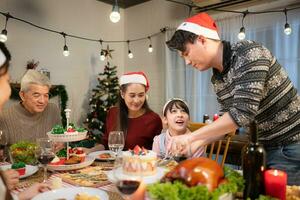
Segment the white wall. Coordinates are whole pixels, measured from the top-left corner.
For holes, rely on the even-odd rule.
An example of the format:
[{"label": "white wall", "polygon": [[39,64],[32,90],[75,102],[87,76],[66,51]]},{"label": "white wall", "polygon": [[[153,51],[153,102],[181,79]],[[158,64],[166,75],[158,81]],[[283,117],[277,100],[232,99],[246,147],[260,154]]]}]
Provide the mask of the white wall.
[{"label": "white wall", "polygon": [[[130,43],[130,48],[134,55],[134,59],[129,59],[127,56],[127,46],[125,46],[124,57],[125,55],[125,71],[144,71],[150,79],[149,102],[151,108],[155,111],[160,114],[163,106],[166,100],[165,97],[165,62],[164,58],[165,46],[165,38],[164,34],[159,34],[161,35],[152,38],[152,43],[154,50],[151,54],[148,51],[149,40],[146,40]],[[153,0],[130,8],[125,10],[125,38],[131,40],[131,39],[140,38],[159,32],[161,28],[166,26],[176,28],[181,21],[188,16],[188,9],[184,6],[162,0]]]},{"label": "white wall", "polygon": [[[25,71],[27,61],[33,59],[40,62],[40,67],[47,68],[51,73],[51,80],[52,84],[60,84],[65,85],[69,96],[68,106],[72,109],[72,121],[80,123],[85,119],[88,106],[89,92],[97,83],[96,78],[98,73],[103,71],[104,62],[99,61],[98,56],[100,47],[100,43],[80,40],[71,38],[67,38],[67,44],[71,53],[69,57],[62,56],[63,42],[63,37],[59,35],[41,30],[11,19],[8,23],[8,40],[6,43],[12,55],[12,59],[10,72],[12,81],[19,82],[21,77]],[[122,9],[121,11],[122,20],[116,24],[111,23],[108,17],[112,9],[110,5],[94,0],[8,0],[0,0],[0,12],[7,12],[16,17],[27,20],[38,25],[76,35],[97,39],[101,38],[105,40],[124,40],[124,14]],[[111,44],[110,48],[115,49],[112,63],[118,66],[121,72],[123,71],[124,61],[124,44]],[[0,30],[4,29],[5,17],[0,15]]]}]

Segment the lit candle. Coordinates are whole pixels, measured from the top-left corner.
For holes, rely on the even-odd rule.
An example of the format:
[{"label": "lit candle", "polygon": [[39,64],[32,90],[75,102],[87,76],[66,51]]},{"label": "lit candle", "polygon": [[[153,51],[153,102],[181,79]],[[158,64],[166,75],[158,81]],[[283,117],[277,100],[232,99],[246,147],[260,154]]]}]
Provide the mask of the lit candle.
[{"label": "lit candle", "polygon": [[269,170],[268,170],[264,172],[265,189],[266,195],[267,195],[283,200],[287,199],[286,198],[286,192],[287,178],[287,174],[284,172],[279,170],[273,169]]}]

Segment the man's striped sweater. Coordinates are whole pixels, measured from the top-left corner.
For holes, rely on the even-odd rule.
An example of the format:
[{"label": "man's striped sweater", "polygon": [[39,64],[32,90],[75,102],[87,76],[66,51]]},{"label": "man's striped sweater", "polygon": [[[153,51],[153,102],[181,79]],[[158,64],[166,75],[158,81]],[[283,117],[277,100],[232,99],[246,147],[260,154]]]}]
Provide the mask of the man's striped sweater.
[{"label": "man's striped sweater", "polygon": [[268,49],[257,43],[252,41],[245,41],[239,42],[231,46],[230,43],[223,41],[223,65],[224,69],[221,73],[214,69],[214,73],[211,80],[213,84],[222,112],[228,112],[237,125],[241,127],[248,127],[251,121],[255,120],[258,125],[258,129],[259,141],[267,147],[278,146],[287,144],[300,143],[300,98],[296,90],[285,71]]}]

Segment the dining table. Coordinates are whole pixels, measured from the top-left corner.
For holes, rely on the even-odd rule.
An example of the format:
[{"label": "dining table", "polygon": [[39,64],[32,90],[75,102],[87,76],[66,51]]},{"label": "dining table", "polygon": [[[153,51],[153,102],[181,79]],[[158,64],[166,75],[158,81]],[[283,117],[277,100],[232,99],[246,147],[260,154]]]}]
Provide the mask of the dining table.
[{"label": "dining table", "polygon": [[[25,178],[20,179],[18,184],[16,187],[12,192],[13,194],[17,194],[22,191],[31,186],[32,184],[43,181],[43,169],[39,167],[39,170],[34,174]],[[108,181],[106,181],[100,186],[96,188],[103,190],[109,195],[109,200],[124,200],[118,192],[117,189],[114,184]],[[67,172],[65,171],[49,171],[48,169],[47,174],[47,183],[51,184],[53,179],[57,178],[62,173]],[[107,168],[113,167],[113,162],[103,161],[94,161],[92,165],[90,166],[101,166]],[[61,187],[67,188],[70,187],[78,187],[75,185],[73,185],[69,183],[62,181]],[[5,162],[0,162],[0,166],[6,165],[11,163]]]}]

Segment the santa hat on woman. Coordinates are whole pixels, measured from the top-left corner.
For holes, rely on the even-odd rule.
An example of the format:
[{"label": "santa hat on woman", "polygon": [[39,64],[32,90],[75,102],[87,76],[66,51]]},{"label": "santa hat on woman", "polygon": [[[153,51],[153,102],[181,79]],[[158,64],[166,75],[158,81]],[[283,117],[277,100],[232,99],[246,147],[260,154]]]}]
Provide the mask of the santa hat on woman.
[{"label": "santa hat on woman", "polygon": [[197,35],[201,35],[208,38],[218,40],[220,40],[220,38],[218,34],[218,30],[217,26],[215,22],[207,13],[203,12],[188,18],[176,29],[178,30],[182,30],[187,31],[193,33]]},{"label": "santa hat on woman", "polygon": [[120,78],[119,82],[120,86],[124,85],[125,84],[133,83],[137,83],[145,85],[146,89],[147,92],[149,88],[149,81],[144,72],[140,71],[138,72],[131,72],[123,74]]}]

